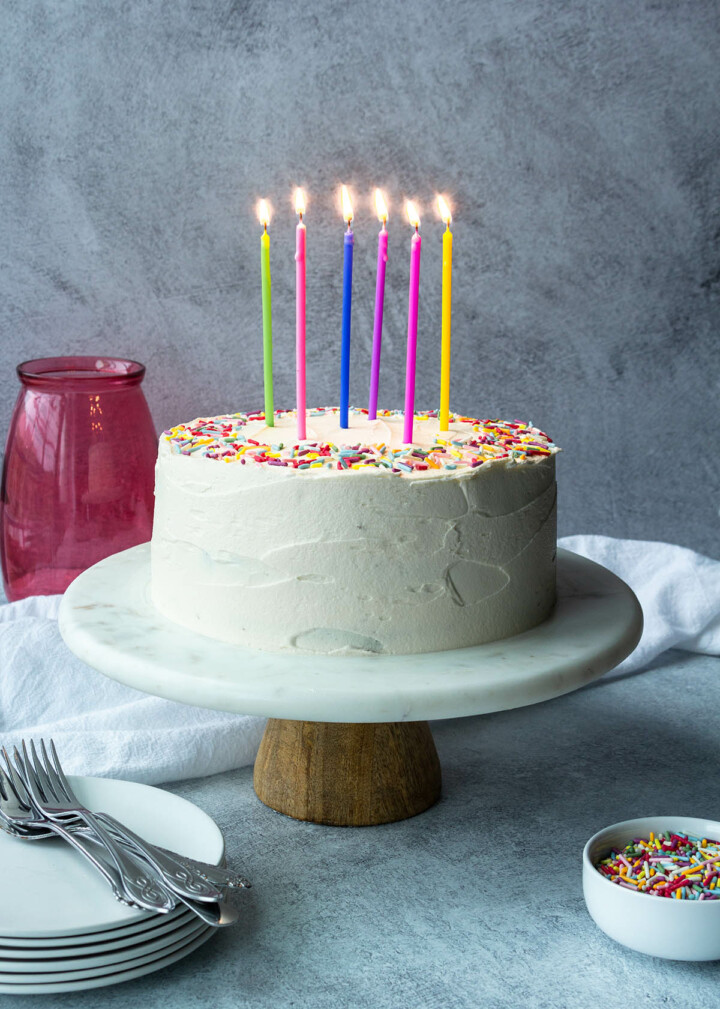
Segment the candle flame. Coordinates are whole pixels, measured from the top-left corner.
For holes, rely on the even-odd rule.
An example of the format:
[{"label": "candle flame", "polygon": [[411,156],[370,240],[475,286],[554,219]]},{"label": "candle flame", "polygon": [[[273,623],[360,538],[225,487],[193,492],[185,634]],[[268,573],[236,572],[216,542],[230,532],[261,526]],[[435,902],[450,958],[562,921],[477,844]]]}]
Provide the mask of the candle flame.
[{"label": "candle flame", "polygon": [[384,224],[387,222],[388,216],[388,208],[382,192],[379,188],[376,188],[374,194],[376,210],[378,219]]},{"label": "candle flame", "polygon": [[306,211],[306,206],[305,195],[303,189],[298,187],[295,191],[295,212],[302,217]]},{"label": "candle flame", "polygon": [[420,225],[420,220],[418,212],[413,202],[411,201],[406,201],[406,212],[410,223],[414,228],[418,229]]},{"label": "candle flame", "polygon": [[344,219],[349,226],[353,218],[353,209],[352,204],[348,190],[346,186],[342,184],[341,189],[342,213]]},{"label": "candle flame", "polygon": [[442,195],[437,195],[437,203],[439,214],[444,223],[449,227],[452,221],[452,216],[449,205]]},{"label": "candle flame", "polygon": [[271,214],[271,209],[269,203],[264,198],[258,201],[257,210],[257,214],[260,222],[263,226],[267,227],[270,222]]}]

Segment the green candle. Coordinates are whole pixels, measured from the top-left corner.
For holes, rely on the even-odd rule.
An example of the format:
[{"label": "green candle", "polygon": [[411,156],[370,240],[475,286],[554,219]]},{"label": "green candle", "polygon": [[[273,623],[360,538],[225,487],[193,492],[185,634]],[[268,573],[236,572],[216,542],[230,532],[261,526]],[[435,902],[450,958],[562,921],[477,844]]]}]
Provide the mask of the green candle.
[{"label": "green candle", "polygon": [[274,426],[273,382],[272,377],[272,322],[270,256],[270,241],[267,229],[270,217],[269,206],[265,200],[261,200],[258,209],[258,215],[264,228],[261,238],[261,277],[262,299],[263,335],[263,357],[264,379],[265,414],[266,423],[269,428]]}]

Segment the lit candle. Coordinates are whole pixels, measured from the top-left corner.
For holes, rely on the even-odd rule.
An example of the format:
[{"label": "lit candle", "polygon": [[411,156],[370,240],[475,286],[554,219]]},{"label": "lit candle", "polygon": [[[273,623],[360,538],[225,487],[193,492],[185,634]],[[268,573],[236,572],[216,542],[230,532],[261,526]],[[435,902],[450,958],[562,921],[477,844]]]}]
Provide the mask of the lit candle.
[{"label": "lit candle", "polygon": [[413,433],[417,337],[421,239],[419,232],[420,221],[418,213],[413,203],[408,201],[406,207],[408,218],[415,231],[411,241],[408,323],[405,408],[404,419],[404,443],[409,444],[413,442]]},{"label": "lit candle", "polygon": [[381,223],[381,228],[378,238],[378,248],[375,307],[372,351],[370,391],[368,416],[370,420],[376,420],[383,320],[385,281],[388,241],[388,234],[386,228],[388,213],[387,208],[381,189],[375,189],[375,200],[377,215]]},{"label": "lit candle", "polygon": [[306,263],[306,228],[302,218],[305,212],[305,197],[302,189],[298,188],[295,194],[295,208],[300,220],[296,229],[296,383],[297,409],[297,437],[300,441],[306,439]]},{"label": "lit candle", "polygon": [[260,222],[263,226],[263,232],[261,238],[261,276],[262,298],[263,340],[264,393],[265,401],[265,420],[268,427],[274,426],[273,388],[272,371],[272,323],[270,257],[270,242],[267,229],[270,219],[271,210],[266,200],[259,200],[257,212]]},{"label": "lit candle", "polygon": [[350,358],[351,318],[352,288],[353,249],[354,238],[351,226],[353,215],[353,208],[347,188],[344,184],[341,188],[342,211],[343,218],[347,223],[347,230],[344,237],[343,295],[342,318],[341,373],[340,414],[340,428],[348,429]]},{"label": "lit candle", "polygon": [[441,353],[441,379],[440,402],[439,429],[444,432],[449,430],[450,370],[451,338],[451,298],[452,276],[452,253],[453,237],[450,227],[452,219],[449,206],[442,196],[437,196],[437,203],[440,215],[446,226],[443,238],[442,277]]}]

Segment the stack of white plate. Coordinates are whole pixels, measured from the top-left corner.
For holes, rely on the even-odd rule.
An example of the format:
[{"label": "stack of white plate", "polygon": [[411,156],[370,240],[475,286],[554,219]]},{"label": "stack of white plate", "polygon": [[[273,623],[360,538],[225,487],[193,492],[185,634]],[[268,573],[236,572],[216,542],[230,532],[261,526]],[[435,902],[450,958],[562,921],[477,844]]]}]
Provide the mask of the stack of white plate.
[{"label": "stack of white plate", "polygon": [[[136,978],[175,963],[206,941],[215,932],[182,904],[167,915],[133,909],[116,901],[108,885],[83,857],[60,839],[27,841],[15,839],[0,831],[0,993],[54,993],[96,988]],[[71,778],[77,795],[89,808],[109,812],[147,840],[205,863],[220,864],[224,855],[223,836],[213,820],[194,805],[174,795],[152,787],[111,779]]]}]

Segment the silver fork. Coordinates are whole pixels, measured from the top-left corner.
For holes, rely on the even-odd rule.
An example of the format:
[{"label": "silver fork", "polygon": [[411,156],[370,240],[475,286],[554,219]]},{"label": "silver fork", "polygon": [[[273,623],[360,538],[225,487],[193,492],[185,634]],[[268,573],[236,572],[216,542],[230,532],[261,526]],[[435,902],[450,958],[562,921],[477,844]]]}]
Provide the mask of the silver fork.
[{"label": "silver fork", "polygon": [[[50,836],[53,832],[66,840],[89,860],[109,882],[117,900],[131,906],[122,889],[119,875],[114,867],[108,864],[102,856],[97,856],[85,845],[91,845],[93,849],[98,847],[104,850],[101,841],[85,827],[75,827],[71,830],[50,821],[32,819],[36,814],[22,805],[4,771],[0,768],[0,828],[15,837],[23,839],[33,839]],[[213,927],[225,927],[234,923],[240,914],[225,901],[217,903],[200,903],[180,897],[180,902],[186,904],[197,916]],[[18,789],[24,791],[24,785],[12,767]]]},{"label": "silver fork", "polygon": [[[121,873],[124,887],[135,902],[146,901],[142,906],[148,906],[146,900],[164,896],[172,903],[162,910],[168,910],[176,906],[178,902],[183,903],[205,922],[215,927],[226,927],[238,919],[239,912],[224,901],[197,901],[175,891],[171,891],[158,879],[146,873],[148,866],[133,852],[120,847],[93,813],[81,804],[64,801],[57,795],[39,758],[33,741],[31,740],[32,761],[25,742],[21,741],[25,759],[24,763],[30,775],[31,793],[35,805],[35,792],[39,790],[41,796],[50,793],[55,796],[54,802],[45,801],[39,808],[55,822],[64,816],[81,817],[105,843],[104,837],[110,838],[111,843],[129,866],[135,868],[135,875],[130,882],[141,887],[138,898],[128,886],[126,873]],[[146,879],[148,889],[146,898],[141,886]],[[16,759],[23,763],[22,759],[16,749]]]},{"label": "silver fork", "polygon": [[[32,792],[23,781],[4,748],[0,748],[9,772],[17,783],[24,801],[33,806],[33,810],[37,817],[44,818],[30,820],[23,818],[22,822],[6,816],[3,822],[4,827],[14,826],[19,830],[50,827],[71,843],[77,840],[76,834],[81,830],[85,841],[105,848],[98,836],[86,826],[82,828],[77,817],[68,823],[61,824],[58,820],[47,820],[42,810],[36,806],[33,800],[33,793],[38,794],[38,784],[31,776]],[[219,902],[198,902],[177,894],[178,901],[184,904],[206,923],[214,927],[225,927],[234,923],[239,916],[238,910],[230,906],[226,900]],[[21,769],[25,770],[19,753],[15,750],[15,755]],[[139,866],[139,860],[129,852],[127,857]],[[41,790],[37,796],[39,801],[45,802]],[[118,874],[118,885],[122,884]],[[28,755],[28,765],[31,766]],[[107,866],[115,871],[114,867]]]},{"label": "silver fork", "polygon": [[[251,888],[252,884],[248,879],[222,866],[203,862],[158,846],[152,846],[165,854],[172,857],[188,868],[198,873],[210,883],[220,889],[228,888],[232,889]],[[52,839],[58,836],[52,829],[47,818],[37,822],[38,826],[27,827],[19,823],[13,824],[3,817],[2,799],[0,797],[0,830],[18,839],[26,841],[40,841]],[[92,840],[93,836],[87,827],[80,820],[68,823],[68,829],[75,835],[80,835]]]},{"label": "silver fork", "polygon": [[[222,901],[225,896],[225,885],[219,888],[173,855],[147,842],[109,814],[95,811],[92,816],[109,827],[115,836],[124,841],[149,863],[160,876],[163,883],[179,895],[195,900],[214,902]],[[51,757],[41,738],[42,768],[55,794],[73,804],[78,814],[87,811],[75,794],[62,769],[54,743],[50,740]],[[39,759],[32,740],[31,746],[37,767]]]},{"label": "silver fork", "polygon": [[119,875],[116,869],[91,850],[86,839],[71,833],[58,823],[50,824],[46,821],[38,821],[32,808],[29,794],[24,784],[10,762],[4,747],[2,753],[7,769],[0,768],[0,817],[4,829],[18,837],[23,837],[23,831],[42,827],[49,829],[64,839],[96,868],[109,884],[116,899],[123,904],[130,904],[123,890]]},{"label": "silver fork", "polygon": [[23,739],[22,744],[23,756],[15,747],[13,753],[17,769],[29,792],[32,806],[56,825],[66,826],[68,819],[82,819],[99,839],[118,870],[124,891],[132,902],[154,912],[167,913],[177,905],[174,895],[155,877],[147,871],[149,867],[143,864],[122,848],[90,811],[80,808],[56,795],[54,790],[38,759],[35,747],[31,740],[32,760]]}]

